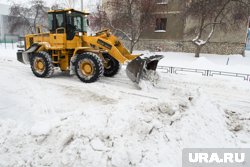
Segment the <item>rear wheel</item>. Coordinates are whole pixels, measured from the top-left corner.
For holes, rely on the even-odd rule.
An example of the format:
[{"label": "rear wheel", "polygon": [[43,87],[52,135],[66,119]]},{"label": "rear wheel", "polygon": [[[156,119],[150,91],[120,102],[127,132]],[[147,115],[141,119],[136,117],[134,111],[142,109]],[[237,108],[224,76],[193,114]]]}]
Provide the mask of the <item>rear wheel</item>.
[{"label": "rear wheel", "polygon": [[47,52],[41,51],[37,53],[35,53],[31,58],[31,62],[30,60],[31,65],[31,69],[34,75],[41,78],[48,77],[46,78],[51,77],[54,71],[54,67],[52,62],[51,57]]},{"label": "rear wheel", "polygon": [[99,78],[103,73],[104,67],[103,69],[103,64],[101,58],[97,55],[93,53],[89,52],[85,52],[87,53],[82,53],[82,54],[77,56],[75,63],[75,71],[77,75],[80,80],[86,83],[90,83],[94,82],[99,79]]},{"label": "rear wheel", "polygon": [[120,63],[118,61],[108,54],[103,54],[103,56],[106,62],[104,65],[104,76],[109,77],[111,77],[115,75],[119,72],[120,67]]}]

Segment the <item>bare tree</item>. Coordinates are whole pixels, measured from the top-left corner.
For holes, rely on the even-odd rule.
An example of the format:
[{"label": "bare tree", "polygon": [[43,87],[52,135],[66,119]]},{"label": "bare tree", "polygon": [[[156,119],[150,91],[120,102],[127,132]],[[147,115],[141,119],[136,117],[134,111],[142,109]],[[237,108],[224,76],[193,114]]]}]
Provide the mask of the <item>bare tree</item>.
[{"label": "bare tree", "polygon": [[90,22],[90,26],[93,31],[98,31],[107,26],[106,17],[107,19],[107,14],[103,9],[102,11],[102,7],[101,5],[97,5],[96,10],[96,11],[92,13],[89,17],[90,21],[91,20]]},{"label": "bare tree", "polygon": [[75,6],[75,4],[76,0],[63,0],[61,1],[63,6],[69,8],[74,8]]},{"label": "bare tree", "polygon": [[27,33],[34,33],[36,29],[36,26],[40,25],[44,27],[47,27],[47,12],[49,9],[49,8],[45,6],[45,4],[43,0],[32,0],[28,3],[29,5],[20,5],[22,4],[13,3],[10,9],[10,15],[9,20],[10,32],[12,32],[16,31],[22,27],[26,30]]},{"label": "bare tree", "polygon": [[50,8],[52,9],[50,10],[56,10],[65,8],[63,7],[65,6],[61,3],[58,3],[57,1],[55,2],[54,2]]},{"label": "bare tree", "polygon": [[186,18],[190,16],[197,20],[199,20],[199,23],[193,28],[195,28],[196,36],[192,41],[195,46],[196,46],[196,50],[195,57],[199,57],[202,48],[209,42],[213,35],[216,30],[216,27],[219,27],[220,31],[222,29],[227,32],[227,26],[229,25],[236,24],[240,20],[246,19],[247,21],[247,16],[248,0],[189,0],[187,4],[186,9],[184,13]]},{"label": "bare tree", "polygon": [[156,7],[156,0],[109,0],[105,5],[104,3],[105,9],[98,7],[97,11],[93,16],[92,26],[100,28],[106,27],[111,29],[118,35],[130,41],[130,52],[132,52],[135,46],[141,38],[142,34],[147,27],[152,26],[155,21],[155,14],[154,14]]}]

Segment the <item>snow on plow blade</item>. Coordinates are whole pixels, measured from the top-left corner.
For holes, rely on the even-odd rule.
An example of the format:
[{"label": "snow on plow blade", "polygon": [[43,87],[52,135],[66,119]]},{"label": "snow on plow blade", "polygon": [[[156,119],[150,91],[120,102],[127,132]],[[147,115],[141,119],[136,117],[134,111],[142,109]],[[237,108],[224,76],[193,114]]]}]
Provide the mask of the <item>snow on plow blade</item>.
[{"label": "snow on plow blade", "polygon": [[17,60],[22,63],[27,64],[31,63],[30,62],[30,59],[29,54],[35,52],[39,47],[39,45],[35,44],[33,44],[30,48],[24,51],[22,50],[18,50],[17,55]]},{"label": "snow on plow blade", "polygon": [[128,64],[126,69],[126,73],[128,77],[132,81],[138,84],[140,83],[141,78],[144,78],[144,74],[146,74],[149,70],[153,71],[157,71],[156,70],[158,63],[163,57],[162,55],[155,55],[153,56],[142,58],[140,56],[135,59]]}]

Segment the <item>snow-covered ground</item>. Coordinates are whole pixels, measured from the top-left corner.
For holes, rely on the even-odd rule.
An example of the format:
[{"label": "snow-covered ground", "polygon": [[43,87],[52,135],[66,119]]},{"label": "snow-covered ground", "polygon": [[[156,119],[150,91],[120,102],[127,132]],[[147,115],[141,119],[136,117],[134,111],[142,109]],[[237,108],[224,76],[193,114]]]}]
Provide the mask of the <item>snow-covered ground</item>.
[{"label": "snow-covered ground", "polygon": [[[56,72],[52,78],[42,79],[34,77],[29,67],[16,61],[15,51],[10,48],[5,49],[0,45],[0,166],[7,167],[35,166],[78,167],[82,166],[95,167],[99,166],[116,167],[136,166],[173,167],[181,167],[181,154],[183,148],[202,147],[212,148],[216,147],[239,148],[250,148],[250,82],[238,80],[233,78],[223,79],[212,77],[205,77],[193,75],[175,75],[159,73],[161,78],[155,87],[145,86],[140,91],[126,76],[123,68],[115,78],[102,78],[97,82],[90,84],[81,83],[75,76],[69,76],[63,73]],[[250,61],[249,57],[230,56],[230,64],[225,66],[228,56],[205,55],[198,59],[193,58],[193,54],[173,53],[164,53],[165,57],[159,65],[165,65],[185,67],[196,67],[200,64],[202,68],[227,69],[250,73],[249,67]]]}]

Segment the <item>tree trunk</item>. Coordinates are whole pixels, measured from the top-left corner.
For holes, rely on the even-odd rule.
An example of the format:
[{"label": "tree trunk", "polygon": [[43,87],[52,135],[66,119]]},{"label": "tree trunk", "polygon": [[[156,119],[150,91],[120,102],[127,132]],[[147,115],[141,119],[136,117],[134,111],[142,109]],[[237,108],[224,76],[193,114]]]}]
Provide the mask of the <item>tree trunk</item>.
[{"label": "tree trunk", "polygon": [[131,41],[130,44],[130,53],[132,54],[135,44],[135,43]]},{"label": "tree trunk", "polygon": [[200,57],[201,50],[203,46],[201,45],[196,45],[195,57],[198,58]]}]

